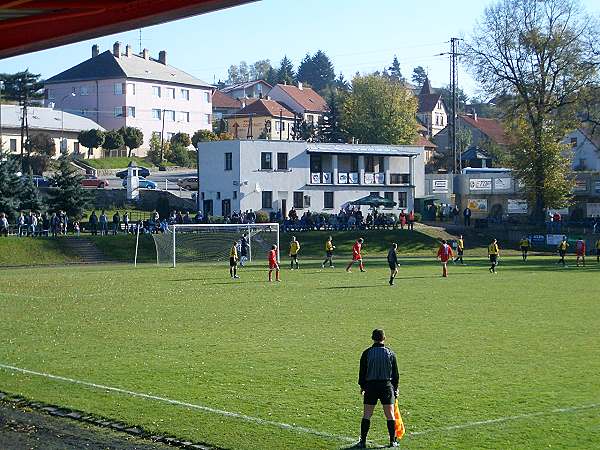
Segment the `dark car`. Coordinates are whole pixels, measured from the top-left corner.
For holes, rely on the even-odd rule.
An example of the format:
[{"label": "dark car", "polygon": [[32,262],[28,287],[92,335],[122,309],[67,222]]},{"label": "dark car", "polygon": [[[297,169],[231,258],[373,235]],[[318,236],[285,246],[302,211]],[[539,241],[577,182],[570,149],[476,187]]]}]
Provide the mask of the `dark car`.
[{"label": "dark car", "polygon": [[[137,167],[138,172],[137,175],[138,176],[147,178],[150,174],[150,170],[144,167]],[[127,169],[116,173],[116,177],[123,179],[127,177]]]}]

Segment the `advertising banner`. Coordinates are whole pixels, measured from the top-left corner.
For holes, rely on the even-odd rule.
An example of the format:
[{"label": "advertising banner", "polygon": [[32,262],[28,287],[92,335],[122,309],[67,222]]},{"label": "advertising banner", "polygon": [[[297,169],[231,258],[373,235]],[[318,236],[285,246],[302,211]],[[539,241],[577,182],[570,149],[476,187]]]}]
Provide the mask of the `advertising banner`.
[{"label": "advertising banner", "polygon": [[321,182],[321,174],[319,173],[311,173],[311,183],[314,184],[320,184]]},{"label": "advertising banner", "polygon": [[338,175],[338,183],[341,184],[347,184],[348,182],[348,173],[339,172]]},{"label": "advertising banner", "polygon": [[469,209],[473,212],[487,212],[488,208],[487,199],[469,199],[468,201],[468,205]]},{"label": "advertising banner", "polygon": [[587,213],[587,217],[593,217],[600,216],[600,203],[587,203],[586,207]]},{"label": "advertising banner", "polygon": [[359,184],[359,174],[355,172],[353,173],[349,173],[348,176],[348,183],[353,184]]},{"label": "advertising banner", "polygon": [[449,189],[449,184],[448,180],[444,179],[434,180],[436,179],[432,180],[432,193],[448,193]]},{"label": "advertising banner", "polygon": [[594,182],[594,192],[596,193],[600,193],[600,183],[599,181],[595,181],[597,182]]},{"label": "advertising banner", "polygon": [[470,189],[471,191],[482,190],[491,190],[492,188],[492,179],[470,179]]},{"label": "advertising banner", "polygon": [[528,205],[527,200],[515,199],[507,199],[507,212],[510,214],[527,214],[528,210]]},{"label": "advertising banner", "polygon": [[564,235],[562,234],[548,234],[546,237],[546,241],[547,245],[552,246],[557,246],[562,240]]},{"label": "advertising banner", "polygon": [[527,237],[533,246],[544,245],[546,241],[546,239],[545,235],[542,235],[536,234],[534,235],[530,235]]},{"label": "advertising banner", "polygon": [[573,188],[573,192],[583,192],[587,191],[587,180],[585,179],[576,179],[575,181],[575,185]]},{"label": "advertising banner", "polygon": [[495,178],[494,181],[494,189],[497,190],[509,190],[511,187],[511,178]]},{"label": "advertising banner", "polygon": [[364,176],[364,183],[367,184],[374,184],[375,179],[373,173],[365,173]]},{"label": "advertising banner", "polygon": [[325,172],[321,174],[322,176],[322,182],[325,184],[331,184],[332,182],[332,173],[328,172]]},{"label": "advertising banner", "polygon": [[385,182],[385,174],[383,173],[374,173],[374,183],[377,184],[384,184]]}]

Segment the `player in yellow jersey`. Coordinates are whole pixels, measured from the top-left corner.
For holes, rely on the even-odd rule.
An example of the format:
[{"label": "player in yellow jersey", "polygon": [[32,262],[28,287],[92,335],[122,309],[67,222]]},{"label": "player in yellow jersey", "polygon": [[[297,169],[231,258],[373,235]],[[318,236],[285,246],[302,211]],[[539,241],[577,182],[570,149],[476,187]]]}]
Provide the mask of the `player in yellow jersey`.
[{"label": "player in yellow jersey", "polygon": [[455,259],[453,259],[454,264],[460,260],[460,263],[464,265],[463,257],[464,253],[464,242],[463,235],[460,235],[456,242],[457,255]]},{"label": "player in yellow jersey", "polygon": [[326,242],[325,247],[326,255],[325,259],[322,264],[323,269],[328,261],[330,269],[334,267],[332,259],[333,257],[333,252],[335,248],[335,247],[332,242],[332,236],[329,236]]},{"label": "player in yellow jersey", "polygon": [[569,246],[566,235],[565,237],[564,235],[563,238],[559,244],[558,247],[558,251],[560,258],[558,262],[558,264],[562,264],[563,267],[567,266],[566,265],[565,258],[567,250]]},{"label": "player in yellow jersey", "polygon": [[229,268],[231,278],[236,279],[240,278],[237,274],[238,253],[237,249],[237,245],[238,245],[237,241],[234,241],[232,246],[230,250],[230,270]]},{"label": "player in yellow jersey", "polygon": [[289,251],[291,270],[295,269],[294,268],[294,262],[295,264],[295,268],[299,270],[298,254],[300,249],[300,245],[295,236],[292,236],[292,240],[290,244]]},{"label": "player in yellow jersey", "polygon": [[497,273],[496,271],[496,267],[498,263],[499,251],[499,247],[496,239],[493,239],[492,243],[488,246],[488,254],[491,265],[489,269],[490,273]]},{"label": "player in yellow jersey", "polygon": [[595,246],[597,259],[597,263],[600,262],[600,238],[596,241]]},{"label": "player in yellow jersey", "polygon": [[525,263],[527,261],[528,253],[530,249],[530,241],[524,236],[520,241],[519,243],[520,249],[522,253],[522,258]]}]

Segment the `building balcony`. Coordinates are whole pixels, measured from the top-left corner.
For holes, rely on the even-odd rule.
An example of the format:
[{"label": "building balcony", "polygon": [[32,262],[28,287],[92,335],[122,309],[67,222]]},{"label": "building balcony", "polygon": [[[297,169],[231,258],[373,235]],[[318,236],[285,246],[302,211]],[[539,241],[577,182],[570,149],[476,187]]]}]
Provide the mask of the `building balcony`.
[{"label": "building balcony", "polygon": [[392,185],[410,185],[410,174],[402,173],[403,174],[397,173],[391,173],[390,176],[389,184]]},{"label": "building balcony", "polygon": [[322,184],[329,185],[333,184],[333,173],[331,172],[311,172],[310,184]]},{"label": "building balcony", "polygon": [[358,185],[359,183],[359,173],[357,172],[338,172],[338,184],[343,185]]}]

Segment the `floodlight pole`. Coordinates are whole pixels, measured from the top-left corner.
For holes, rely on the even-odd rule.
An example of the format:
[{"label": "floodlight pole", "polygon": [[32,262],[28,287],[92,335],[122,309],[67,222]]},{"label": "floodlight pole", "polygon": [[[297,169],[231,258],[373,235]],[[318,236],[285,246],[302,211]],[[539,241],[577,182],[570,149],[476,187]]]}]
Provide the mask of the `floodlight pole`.
[{"label": "floodlight pole", "polygon": [[173,225],[173,237],[172,241],[173,245],[173,263],[172,267],[175,268],[176,266],[176,225]]},{"label": "floodlight pole", "polygon": [[248,245],[249,255],[248,259],[250,263],[252,260],[252,255],[251,236],[251,229],[249,224],[248,227]]}]

